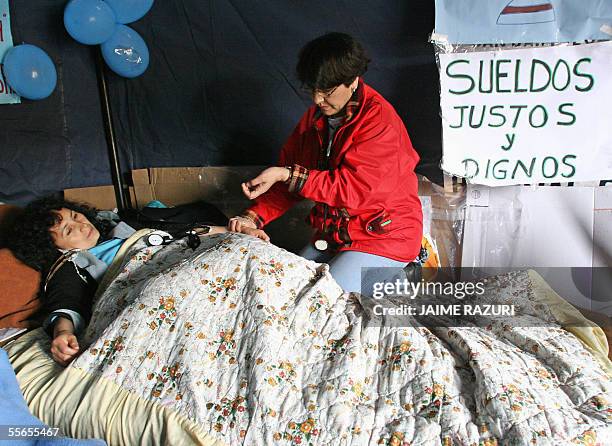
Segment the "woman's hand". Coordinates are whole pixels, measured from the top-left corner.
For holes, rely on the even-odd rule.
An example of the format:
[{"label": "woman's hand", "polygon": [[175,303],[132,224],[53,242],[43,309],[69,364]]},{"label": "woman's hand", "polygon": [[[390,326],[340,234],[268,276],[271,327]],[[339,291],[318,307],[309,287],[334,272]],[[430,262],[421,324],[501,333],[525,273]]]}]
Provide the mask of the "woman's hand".
[{"label": "woman's hand", "polygon": [[62,366],[67,366],[75,357],[79,352],[79,345],[76,336],[70,332],[59,332],[59,334],[55,336],[51,344],[51,353],[54,360]]},{"label": "woman's hand", "polygon": [[54,337],[51,346],[51,353],[54,360],[63,366],[67,366],[79,352],[79,345],[76,337],[74,333],[74,326],[72,320],[60,316],[55,323],[54,328]]},{"label": "woman's hand", "polygon": [[193,230],[197,235],[202,236],[207,236],[215,234],[223,233],[227,232],[227,228],[224,226],[218,226],[210,225],[212,226],[208,226],[208,230],[206,233],[206,228],[194,228]]},{"label": "woman's hand", "polygon": [[268,242],[270,241],[270,237],[262,230],[257,228],[255,223],[251,219],[241,216],[237,216],[230,219],[227,227],[229,231],[234,232],[241,233],[249,235],[254,236]]},{"label": "woman's hand", "polygon": [[269,236],[268,236],[266,232],[260,229],[254,229],[249,227],[245,227],[239,232],[259,238],[267,242],[271,241]]},{"label": "woman's hand", "polygon": [[244,228],[258,229],[255,222],[248,218],[241,216],[237,216],[230,219],[227,227],[229,231],[234,232],[242,233]]},{"label": "woman's hand", "polygon": [[261,195],[266,192],[277,182],[284,182],[289,179],[290,171],[284,167],[270,167],[261,172],[257,177],[241,184],[245,196],[251,200]]}]

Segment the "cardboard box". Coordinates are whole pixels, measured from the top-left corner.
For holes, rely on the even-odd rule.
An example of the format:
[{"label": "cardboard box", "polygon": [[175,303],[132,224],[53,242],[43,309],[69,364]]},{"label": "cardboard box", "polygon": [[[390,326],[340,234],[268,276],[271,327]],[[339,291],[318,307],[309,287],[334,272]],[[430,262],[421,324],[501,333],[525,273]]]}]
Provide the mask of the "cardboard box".
[{"label": "cardboard box", "polygon": [[139,209],[152,200],[157,200],[169,206],[187,203],[199,200],[203,200],[213,203],[223,203],[225,208],[230,208],[237,213],[250,203],[242,193],[240,184],[258,175],[266,166],[213,167],[208,167],[158,168],[139,169],[132,171],[132,177],[136,200],[135,204]]},{"label": "cardboard box", "polygon": [[[118,207],[117,204],[114,187],[111,185],[106,186],[100,186],[68,189],[64,190],[64,197],[68,200],[87,204],[101,210],[112,210]],[[131,200],[134,202],[135,198],[133,188],[130,187]]]}]

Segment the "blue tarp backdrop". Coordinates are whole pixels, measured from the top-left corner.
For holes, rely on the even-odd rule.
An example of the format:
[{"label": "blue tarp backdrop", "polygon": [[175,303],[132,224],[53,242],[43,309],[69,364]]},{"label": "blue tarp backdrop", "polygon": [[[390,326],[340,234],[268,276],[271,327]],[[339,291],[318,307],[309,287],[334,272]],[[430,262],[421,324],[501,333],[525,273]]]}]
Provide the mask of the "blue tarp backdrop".
[{"label": "blue tarp backdrop", "polygon": [[[427,40],[434,26],[434,2],[408,2],[404,0],[301,1],[267,0],[254,1],[220,0],[165,0],[155,2],[149,14],[131,26],[147,41],[151,57],[150,66],[143,76],[129,80],[106,71],[123,172],[142,167],[272,164],[276,161],[279,149],[309,103],[301,94],[294,72],[299,49],[307,41],[329,31],[349,32],[362,41],[373,59],[365,80],[381,92],[398,110],[422,159],[418,170],[436,181],[440,180],[441,131],[439,113],[439,84],[433,49]],[[73,41],[62,26],[64,0],[22,0],[10,2],[13,44],[28,43],[42,47],[52,58],[58,71],[58,87],[50,97],[41,101],[22,100],[22,104],[0,106],[0,202],[23,203],[43,194],[68,188],[111,183],[95,65],[96,47],[88,47]]]}]

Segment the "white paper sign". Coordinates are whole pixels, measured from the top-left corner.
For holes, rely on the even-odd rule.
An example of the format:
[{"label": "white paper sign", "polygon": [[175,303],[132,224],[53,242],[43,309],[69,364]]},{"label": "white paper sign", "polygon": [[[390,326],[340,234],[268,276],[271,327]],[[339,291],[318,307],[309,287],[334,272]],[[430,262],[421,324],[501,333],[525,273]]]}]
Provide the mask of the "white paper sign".
[{"label": "white paper sign", "polygon": [[443,133],[443,170],[453,175],[467,178],[469,182],[494,186],[499,185],[604,180],[612,177],[612,41],[591,44],[481,52],[440,54],[441,102]]}]

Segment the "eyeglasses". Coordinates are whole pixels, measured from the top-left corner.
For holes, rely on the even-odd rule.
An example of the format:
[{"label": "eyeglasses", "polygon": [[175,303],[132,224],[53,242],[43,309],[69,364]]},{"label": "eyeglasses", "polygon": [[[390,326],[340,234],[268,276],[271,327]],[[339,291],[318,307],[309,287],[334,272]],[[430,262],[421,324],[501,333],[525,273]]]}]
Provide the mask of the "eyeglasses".
[{"label": "eyeglasses", "polygon": [[337,86],[330,89],[326,91],[317,90],[317,89],[304,88],[303,91],[311,97],[313,97],[317,95],[319,95],[325,99],[329,98],[339,87],[341,85],[337,85]]}]

